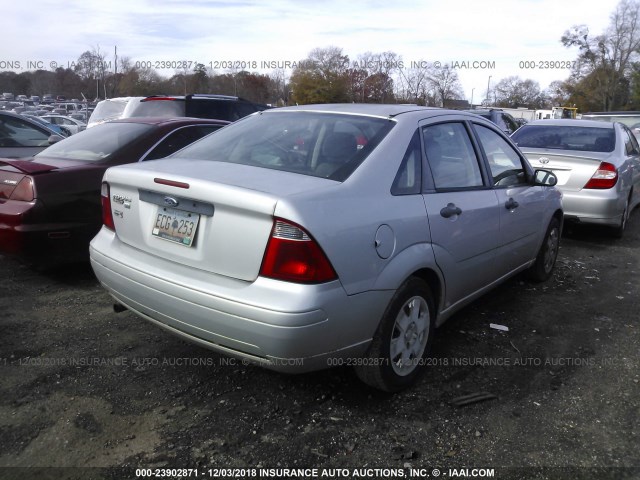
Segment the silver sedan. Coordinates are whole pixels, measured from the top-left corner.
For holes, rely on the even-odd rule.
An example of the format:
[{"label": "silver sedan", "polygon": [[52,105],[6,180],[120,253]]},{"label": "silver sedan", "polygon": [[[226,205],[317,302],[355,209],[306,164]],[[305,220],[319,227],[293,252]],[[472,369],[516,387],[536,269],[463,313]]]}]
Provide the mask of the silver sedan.
[{"label": "silver sedan", "polygon": [[631,211],[640,203],[640,148],[634,134],[622,123],[567,119],[533,121],[522,127],[511,136],[535,167],[550,169],[558,178],[558,187],[563,193],[563,206],[566,220],[609,226],[615,236],[622,237]]},{"label": "silver sedan", "polygon": [[465,305],[509,277],[525,270],[537,282],[550,277],[556,260],[563,219],[560,195],[552,172],[532,169],[522,154],[494,124],[476,115],[414,106],[349,104],[291,107],[265,111],[247,117],[178,152],[168,159],[108,169],[102,187],[104,226],[90,245],[91,262],[98,279],[117,301],[117,310],[127,309],[177,335],[214,350],[284,372],[303,372],[339,365],[353,365],[363,382],[389,392],[408,387],[423,370],[436,327]]}]

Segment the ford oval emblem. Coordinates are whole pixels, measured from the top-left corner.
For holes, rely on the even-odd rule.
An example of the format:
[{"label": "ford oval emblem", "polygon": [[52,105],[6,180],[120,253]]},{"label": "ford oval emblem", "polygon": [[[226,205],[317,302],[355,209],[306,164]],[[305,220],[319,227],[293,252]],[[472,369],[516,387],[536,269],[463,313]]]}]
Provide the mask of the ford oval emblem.
[{"label": "ford oval emblem", "polygon": [[164,197],[164,204],[170,207],[175,207],[179,205],[179,201],[176,199],[172,197],[168,197]]},{"label": "ford oval emblem", "polygon": [[540,157],[538,161],[540,162],[538,163],[545,164],[549,163],[550,160],[546,157]]}]

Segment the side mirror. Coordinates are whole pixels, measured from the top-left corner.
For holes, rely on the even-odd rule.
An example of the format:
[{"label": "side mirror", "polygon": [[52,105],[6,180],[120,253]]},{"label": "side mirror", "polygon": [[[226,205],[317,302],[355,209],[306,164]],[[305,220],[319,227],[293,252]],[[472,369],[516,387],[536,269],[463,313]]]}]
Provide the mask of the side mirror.
[{"label": "side mirror", "polygon": [[54,134],[49,137],[48,140],[49,145],[54,145],[52,144],[59,142],[57,141],[63,140],[63,137],[59,135]]},{"label": "side mirror", "polygon": [[535,170],[534,179],[534,184],[541,186],[555,186],[557,183],[557,176],[552,172],[547,170],[541,169],[537,169],[539,170]]}]

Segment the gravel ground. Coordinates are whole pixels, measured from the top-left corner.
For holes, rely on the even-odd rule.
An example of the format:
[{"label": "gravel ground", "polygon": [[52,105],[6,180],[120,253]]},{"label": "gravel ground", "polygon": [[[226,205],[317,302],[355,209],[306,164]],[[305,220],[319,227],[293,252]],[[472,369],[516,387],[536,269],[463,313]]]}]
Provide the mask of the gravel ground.
[{"label": "gravel ground", "polygon": [[[623,240],[613,240],[598,229],[576,228],[564,235],[554,278],[543,284],[532,284],[516,277],[450,319],[438,332],[427,373],[414,388],[395,395],[382,394],[361,385],[348,367],[297,376],[282,375],[231,360],[176,338],[128,312],[114,314],[110,297],[101,289],[87,264],[42,273],[8,258],[0,258],[0,375],[0,478],[149,478],[149,472],[168,478],[358,478],[461,478],[640,479],[640,376],[639,271],[640,211],[634,212]],[[489,328],[491,323],[507,326],[508,332]],[[478,401],[459,405],[470,394]]]}]

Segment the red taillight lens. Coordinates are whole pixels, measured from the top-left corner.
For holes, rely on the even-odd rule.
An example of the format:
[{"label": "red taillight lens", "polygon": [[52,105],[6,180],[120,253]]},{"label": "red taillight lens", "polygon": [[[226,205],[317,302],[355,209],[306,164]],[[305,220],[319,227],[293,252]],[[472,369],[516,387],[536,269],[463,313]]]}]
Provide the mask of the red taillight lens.
[{"label": "red taillight lens", "polygon": [[598,169],[584,187],[586,189],[608,189],[613,187],[616,185],[618,178],[616,167],[612,164],[603,161],[598,168]]},{"label": "red taillight lens", "polygon": [[317,243],[299,226],[276,218],[264,256],[260,272],[260,276],[291,282],[312,284],[317,283],[322,283],[335,280],[337,276],[327,257]]},{"label": "red taillight lens", "polygon": [[115,226],[113,218],[111,206],[110,201],[110,189],[108,183],[104,182],[101,187],[101,196],[102,212],[103,224],[108,228],[115,231]]},{"label": "red taillight lens", "polygon": [[9,199],[14,200],[29,202],[33,201],[35,197],[33,185],[33,178],[26,176],[20,181],[13,191],[9,197]]}]

